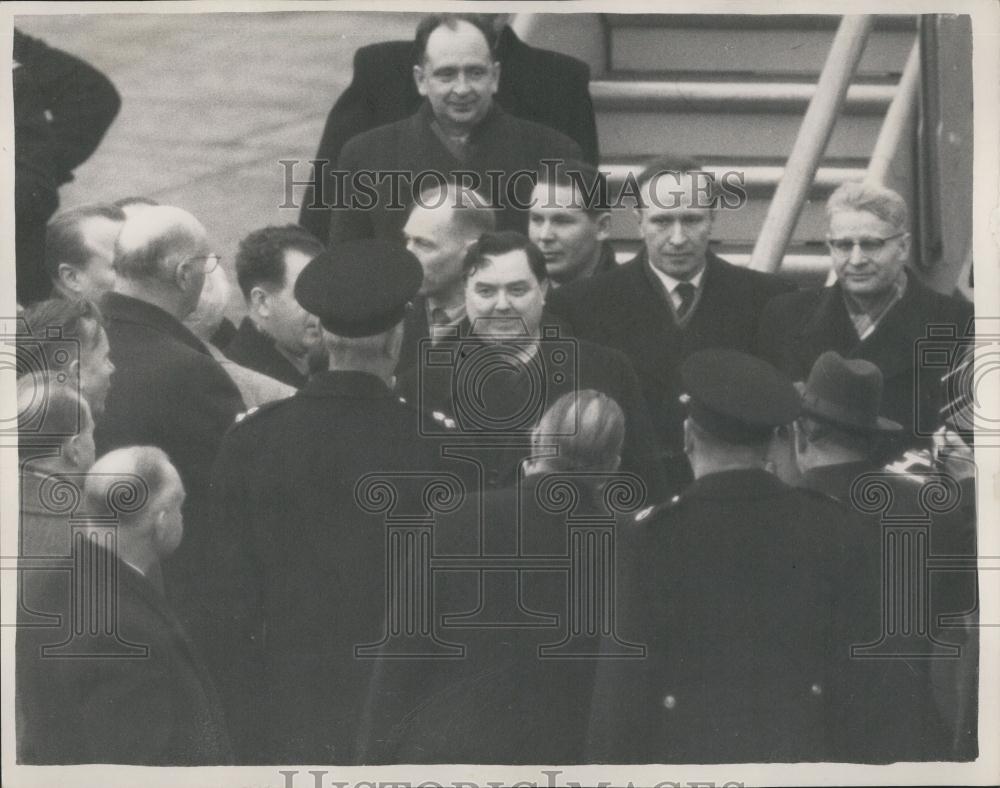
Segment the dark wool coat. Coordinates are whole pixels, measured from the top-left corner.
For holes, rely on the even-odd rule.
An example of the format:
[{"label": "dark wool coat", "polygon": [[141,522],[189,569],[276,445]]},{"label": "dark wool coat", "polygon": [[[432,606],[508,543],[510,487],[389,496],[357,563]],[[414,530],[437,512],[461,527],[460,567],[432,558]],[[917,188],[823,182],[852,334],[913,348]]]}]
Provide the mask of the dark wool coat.
[{"label": "dark wool coat", "polygon": [[[865,340],[860,340],[847,312],[839,285],[784,294],[768,304],[761,318],[757,343],[758,353],[798,380],[806,380],[814,362],[824,351],[835,350],[845,357],[865,359],[877,365],[883,374],[884,384],[881,415],[903,424],[908,438],[903,441],[912,446],[927,444],[927,437],[943,422],[938,412],[948,399],[948,392],[940,380],[950,367],[940,359],[953,354],[973,315],[973,306],[964,300],[941,295],[924,286],[911,273],[903,298],[893,306],[873,332]],[[928,329],[933,326],[951,327],[956,339],[927,339]],[[914,360],[928,347],[942,352],[929,355],[924,364]]]},{"label": "dark wool coat", "polygon": [[683,328],[676,323],[660,280],[650,271],[644,250],[633,260],[608,273],[551,291],[546,304],[552,312],[567,321],[574,336],[624,352],[636,371],[654,427],[654,433],[672,481],[683,485],[690,477],[683,446],[684,409],[678,401],[681,392],[680,365],[693,352],[709,348],[729,348],[751,353],[762,307],[772,297],[792,287],[779,278],[733,265],[710,252],[702,283],[703,291],[693,315]]},{"label": "dark wool coat", "polygon": [[[224,715],[212,681],[198,653],[160,591],[135,569],[95,545],[96,562],[82,561],[83,576],[75,578],[76,588],[86,588],[108,576],[92,577],[90,568],[108,561],[117,574],[116,633],[122,653],[128,643],[133,656],[108,658],[106,638],[71,637],[72,598],[66,571],[36,571],[35,600],[43,611],[62,616],[60,627],[20,629],[17,634],[17,666],[18,754],[20,763],[41,764],[105,763],[168,766],[215,765],[234,763]],[[59,648],[50,656],[42,656],[42,647],[57,647],[66,641],[75,657],[59,659]]]},{"label": "dark wool coat", "polygon": [[[497,50],[501,73],[496,101],[511,115],[538,123],[561,132],[577,143],[587,161],[598,164],[596,123],[589,88],[589,66],[574,58],[523,43],[508,26],[500,35]],[[422,100],[417,92],[413,77],[414,54],[412,41],[392,41],[362,47],[355,52],[352,81],[330,110],[315,159],[328,162],[326,168],[334,168],[345,144],[353,137],[380,126],[402,120],[417,111]],[[316,186],[308,186],[304,195],[299,223],[325,242],[328,237],[330,222],[328,210],[307,208],[313,201]],[[313,182],[324,171],[317,167],[313,173]]]}]

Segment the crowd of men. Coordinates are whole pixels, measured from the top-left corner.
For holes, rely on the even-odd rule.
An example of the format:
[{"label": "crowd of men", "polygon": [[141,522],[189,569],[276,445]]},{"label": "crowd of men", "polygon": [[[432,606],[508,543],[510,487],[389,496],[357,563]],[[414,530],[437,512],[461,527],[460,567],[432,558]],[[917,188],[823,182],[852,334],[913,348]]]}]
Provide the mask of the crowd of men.
[{"label": "crowd of men", "polygon": [[[420,22],[414,40],[359,49],[353,81],[330,113],[301,225],[256,228],[242,239],[232,269],[222,266],[208,229],[185,209],[135,197],[69,208],[48,221],[42,257],[17,262],[45,272],[51,295],[24,299],[18,387],[21,436],[18,748],[22,763],[244,764],[702,762],[969,760],[978,752],[974,570],[933,578],[917,637],[893,641],[895,606],[882,593],[893,549],[857,480],[873,479],[900,512],[924,518],[926,479],[938,480],[954,499],[928,519],[930,552],[975,561],[976,529],[971,451],[946,424],[951,391],[912,352],[932,323],[967,328],[973,305],[929,290],[907,266],[911,235],[905,200],[877,183],[846,183],[828,200],[829,247],[836,283],[813,289],[729,263],[710,250],[718,200],[704,198],[698,162],[664,155],[636,175],[639,254],[619,266],[608,235],[614,207],[587,198],[601,182],[584,65],[522,44],[500,15],[434,15]],[[379,188],[369,204],[325,207],[333,171],[442,172],[405,196]],[[487,197],[454,173],[533,173]],[[933,446],[941,449],[922,477],[890,470],[904,452]],[[582,550],[607,573],[599,594],[564,563]],[[238,327],[225,318],[233,273],[246,306]],[[572,523],[605,523],[605,541],[581,540]],[[112,609],[97,604],[94,588],[116,600]],[[884,641],[898,650],[863,658]]]}]

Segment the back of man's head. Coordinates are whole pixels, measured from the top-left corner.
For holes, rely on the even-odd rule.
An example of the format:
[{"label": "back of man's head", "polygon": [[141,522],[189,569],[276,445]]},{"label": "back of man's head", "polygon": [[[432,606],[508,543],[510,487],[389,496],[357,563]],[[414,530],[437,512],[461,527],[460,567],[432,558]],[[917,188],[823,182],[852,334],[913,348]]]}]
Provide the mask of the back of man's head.
[{"label": "back of man's head", "polygon": [[458,184],[453,178],[430,184],[421,189],[413,208],[439,212],[448,217],[449,230],[466,240],[475,241],[485,233],[495,232],[496,226],[496,212],[481,193]]},{"label": "back of man's head", "polygon": [[285,253],[289,250],[296,250],[311,258],[323,251],[324,247],[310,232],[298,225],[290,224],[282,226],[269,226],[253,231],[240,242],[235,263],[238,283],[245,299],[249,302],[254,287],[262,286],[274,291],[280,290],[287,285],[286,274]]},{"label": "back of man's head", "polygon": [[199,254],[207,236],[204,226],[191,214],[179,207],[158,205],[145,207],[130,217],[123,226],[117,240],[114,265],[117,273],[122,278],[135,281],[171,281],[179,264],[192,255]]},{"label": "back of man's head", "polygon": [[97,517],[110,517],[119,525],[118,542],[125,555],[143,553],[157,559],[167,558],[178,546],[183,534],[183,522],[180,515],[180,507],[184,499],[184,487],[177,472],[165,452],[154,446],[131,446],[108,452],[94,463],[84,485],[84,507],[88,513]]},{"label": "back of man's head", "polygon": [[625,417],[619,405],[606,395],[591,388],[564,394],[546,410],[533,433],[534,447],[556,446],[559,455],[545,458],[540,462],[539,467],[548,472],[575,471],[611,472],[619,467],[625,435]]},{"label": "back of man's head", "polygon": [[[94,462],[93,420],[90,409],[78,386],[71,383],[62,376],[52,373],[28,373],[19,378],[16,385],[19,444],[23,460],[40,456],[34,447],[44,446],[46,450],[44,465],[51,470],[87,471]],[[53,456],[50,450],[55,445],[59,445],[59,453]]]}]

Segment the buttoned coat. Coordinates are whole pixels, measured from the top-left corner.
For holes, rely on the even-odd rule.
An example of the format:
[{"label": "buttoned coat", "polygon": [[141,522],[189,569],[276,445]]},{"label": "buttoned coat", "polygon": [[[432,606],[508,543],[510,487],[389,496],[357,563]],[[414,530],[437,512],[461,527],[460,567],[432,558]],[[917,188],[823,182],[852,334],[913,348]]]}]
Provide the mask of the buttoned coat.
[{"label": "buttoned coat", "polygon": [[[948,392],[939,379],[949,370],[949,362],[942,360],[953,356],[973,314],[973,305],[958,298],[940,295],[926,287],[910,274],[905,293],[867,338],[860,340],[847,311],[840,286],[810,289],[777,297],[767,305],[761,318],[757,346],[757,352],[797,380],[806,380],[814,362],[824,351],[833,350],[846,357],[864,359],[880,367],[884,381],[881,415],[903,424],[907,437],[902,441],[911,446],[925,445],[928,437],[943,422],[938,410],[947,402]],[[928,328],[941,325],[954,331],[952,340],[928,337]],[[926,349],[938,349],[922,362],[916,361]]]},{"label": "buttoned coat", "polygon": [[[509,27],[505,27],[498,39],[497,56],[502,65],[496,101],[511,115],[538,123],[561,132],[576,142],[589,162],[598,163],[596,123],[589,88],[590,73],[586,64],[570,56],[533,47],[521,41]],[[315,159],[326,162],[326,168],[335,167],[344,146],[351,138],[377,127],[404,119],[417,111],[421,102],[413,77],[414,54],[412,41],[390,41],[362,47],[355,52],[352,80],[330,110]],[[308,208],[313,201],[315,186],[309,186],[304,194],[299,223],[325,242],[330,228],[329,210]],[[314,168],[312,181],[322,176],[323,168]]]},{"label": "buttoned coat", "polygon": [[[37,571],[36,591],[43,610],[61,616],[60,627],[22,628],[17,632],[17,660],[18,754],[20,763],[39,764],[104,763],[167,766],[218,765],[234,762],[224,714],[211,679],[197,651],[159,590],[138,571],[94,544],[95,559],[78,563],[84,574],[74,579],[81,589],[108,578],[103,567],[110,564],[117,579],[115,632],[120,644],[130,645],[132,656],[106,657],[107,639],[72,634],[72,603],[66,571]],[[75,657],[59,659],[59,644],[70,645]],[[53,655],[41,656],[42,647],[57,647]],[[92,577],[92,567],[102,566],[101,578]]]},{"label": "buttoned coat", "polygon": [[[532,182],[528,177],[517,173],[534,173],[542,170],[542,160],[579,159],[579,146],[563,134],[540,124],[509,115],[495,102],[485,119],[470,133],[470,145],[476,150],[469,162],[460,162],[447,148],[431,127],[433,113],[428,102],[424,102],[416,113],[407,118],[360,134],[346,143],[338,160],[337,169],[347,173],[340,198],[343,206],[330,211],[330,242],[369,238],[399,241],[412,201],[412,189],[418,173],[433,171],[446,177],[458,171],[473,173],[479,180],[482,195],[492,204],[497,206],[497,228],[526,232]],[[437,177],[428,177],[421,184],[431,187],[441,179]],[[380,178],[379,173],[400,172],[401,176]],[[354,175],[367,172],[369,176],[358,181],[354,184]]]},{"label": "buttoned coat", "polygon": [[[229,668],[220,686],[229,711],[243,724],[238,733],[242,758],[255,762],[363,764],[377,748],[381,721],[391,716],[393,699],[370,694],[375,660],[355,658],[355,646],[377,643],[385,635],[387,539],[385,516],[362,507],[365,495],[354,488],[367,473],[434,473],[439,465],[433,444],[420,438],[416,412],[400,401],[379,378],[364,372],[326,372],[317,374],[294,397],[262,407],[242,420],[225,437],[213,475],[214,519],[215,600],[220,612],[214,652]],[[384,492],[405,509],[407,482],[388,481]]]},{"label": "buttoned coat", "polygon": [[596,760],[683,763],[762,762],[836,760],[843,745],[838,738],[851,696],[842,679],[850,642],[844,628],[857,608],[854,591],[859,538],[850,516],[836,502],[819,494],[792,488],[761,469],[716,472],[697,479],[676,501],[639,513],[633,530],[624,532],[622,634],[629,641],[647,645],[647,658],[626,664],[602,663],[593,708],[589,751]]},{"label": "buttoned coat", "polygon": [[644,251],[629,262],[612,271],[551,291],[546,304],[551,311],[568,322],[573,335],[623,352],[636,370],[667,471],[677,483],[687,482],[689,471],[677,472],[676,467],[688,468],[683,452],[682,425],[685,411],[677,400],[681,392],[680,365],[693,351],[710,348],[729,348],[751,353],[762,307],[773,296],[792,288],[779,278],[736,266],[709,252],[699,302],[685,327],[677,324],[661,281],[652,274]]}]

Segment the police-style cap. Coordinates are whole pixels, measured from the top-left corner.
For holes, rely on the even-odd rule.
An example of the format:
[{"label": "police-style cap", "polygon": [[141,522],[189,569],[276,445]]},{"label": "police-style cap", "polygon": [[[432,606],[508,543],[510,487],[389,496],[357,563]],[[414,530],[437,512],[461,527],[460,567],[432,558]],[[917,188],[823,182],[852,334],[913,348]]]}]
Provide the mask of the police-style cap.
[{"label": "police-style cap", "polygon": [[734,443],[752,443],[766,439],[774,428],[791,423],[801,412],[801,398],[791,379],[765,361],[740,352],[724,349],[711,349],[694,353],[683,363],[681,371],[689,417],[701,428],[713,435]]},{"label": "police-style cap", "polygon": [[294,289],[295,298],[305,310],[317,316],[325,329],[340,336],[353,337],[372,336],[386,331],[402,320],[408,303],[420,289],[423,277],[421,265],[415,256],[400,246],[377,240],[360,240],[333,244],[307,264],[298,277]]}]

